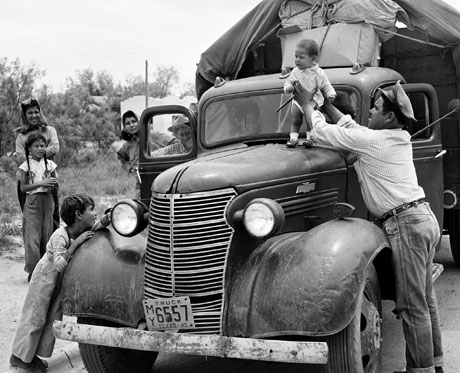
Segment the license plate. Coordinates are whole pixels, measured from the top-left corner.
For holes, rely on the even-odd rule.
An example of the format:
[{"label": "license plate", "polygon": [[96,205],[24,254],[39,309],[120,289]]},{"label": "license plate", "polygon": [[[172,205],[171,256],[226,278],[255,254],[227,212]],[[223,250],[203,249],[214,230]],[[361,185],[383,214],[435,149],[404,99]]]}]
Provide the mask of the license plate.
[{"label": "license plate", "polygon": [[184,329],[189,329],[195,327],[190,300],[189,296],[183,296],[181,297],[177,297],[158,299],[153,299],[143,300],[144,309],[148,330]]}]

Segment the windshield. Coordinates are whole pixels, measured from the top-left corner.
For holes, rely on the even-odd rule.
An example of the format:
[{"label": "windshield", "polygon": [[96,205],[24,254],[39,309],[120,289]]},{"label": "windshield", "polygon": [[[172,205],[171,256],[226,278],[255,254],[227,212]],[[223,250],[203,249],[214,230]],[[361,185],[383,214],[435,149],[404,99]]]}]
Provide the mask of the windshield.
[{"label": "windshield", "polygon": [[[247,97],[228,98],[211,102],[205,107],[204,115],[201,119],[201,123],[204,123],[204,139],[204,143],[208,146],[224,143],[247,141],[251,139],[260,139],[274,137],[289,137],[290,129],[292,120],[290,111],[292,102],[287,104],[280,110],[276,112],[279,107],[289,99],[289,96],[281,93],[275,93],[267,94],[265,91],[264,94]],[[339,92],[343,92],[347,98],[349,105],[347,110],[355,112],[357,103],[356,96],[352,91],[340,90]],[[305,137],[306,128],[305,119],[300,130],[301,137]]]}]

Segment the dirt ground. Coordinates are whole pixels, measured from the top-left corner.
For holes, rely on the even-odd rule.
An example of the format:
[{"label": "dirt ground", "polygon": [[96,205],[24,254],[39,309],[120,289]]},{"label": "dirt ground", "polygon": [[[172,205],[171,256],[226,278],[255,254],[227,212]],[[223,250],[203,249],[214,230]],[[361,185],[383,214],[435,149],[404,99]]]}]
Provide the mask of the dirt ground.
[{"label": "dirt ground", "polygon": [[0,353],[0,371],[3,372],[7,370],[9,366],[9,359],[11,351],[11,346],[15,331],[20,318],[20,314],[27,288],[27,275],[24,271],[24,250],[22,244],[22,239],[17,237],[10,249],[2,248],[2,253],[0,257]]},{"label": "dirt ground", "polygon": [[[21,237],[12,237],[13,243],[7,247],[9,248],[1,247],[2,253],[0,256],[0,372],[8,371],[10,368],[9,360],[11,352],[11,348],[15,332],[19,323],[24,300],[28,287],[27,274],[24,270],[24,249]],[[66,341],[56,340],[55,350],[65,345]]]}]

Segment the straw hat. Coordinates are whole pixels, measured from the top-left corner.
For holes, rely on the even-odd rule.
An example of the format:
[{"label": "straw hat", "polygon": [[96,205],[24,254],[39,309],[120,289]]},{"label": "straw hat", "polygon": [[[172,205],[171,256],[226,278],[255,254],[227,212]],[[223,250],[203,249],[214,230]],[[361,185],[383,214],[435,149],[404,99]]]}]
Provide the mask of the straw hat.
[{"label": "straw hat", "polygon": [[176,130],[181,126],[185,126],[190,127],[189,120],[185,115],[179,114],[177,115],[173,115],[172,122],[172,126],[168,128],[168,131],[173,132]]}]

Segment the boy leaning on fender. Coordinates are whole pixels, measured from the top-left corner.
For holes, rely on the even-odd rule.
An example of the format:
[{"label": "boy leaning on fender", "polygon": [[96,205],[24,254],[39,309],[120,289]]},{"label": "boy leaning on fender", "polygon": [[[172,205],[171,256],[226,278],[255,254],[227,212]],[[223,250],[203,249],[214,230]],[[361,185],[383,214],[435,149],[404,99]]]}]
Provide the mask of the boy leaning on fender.
[{"label": "boy leaning on fender", "polygon": [[51,357],[54,348],[55,338],[52,332],[52,321],[62,319],[62,313],[60,289],[58,275],[64,271],[73,254],[84,242],[93,237],[94,232],[91,228],[95,225],[97,214],[94,210],[94,201],[90,196],[83,194],[75,194],[67,197],[63,200],[61,211],[61,218],[67,225],[59,228],[54,232],[48,242],[45,253],[34,270],[25,299],[20,322],[16,331],[10,359],[10,365],[29,371],[46,370],[48,366],[47,362],[38,357]]}]

